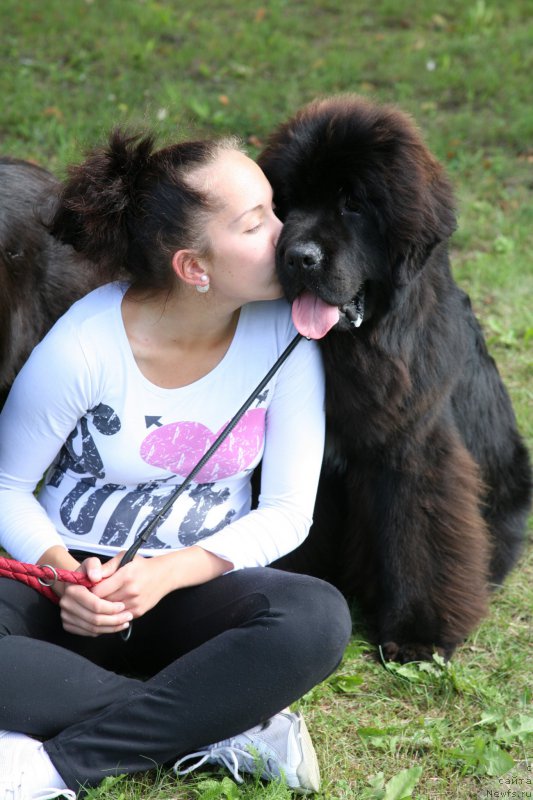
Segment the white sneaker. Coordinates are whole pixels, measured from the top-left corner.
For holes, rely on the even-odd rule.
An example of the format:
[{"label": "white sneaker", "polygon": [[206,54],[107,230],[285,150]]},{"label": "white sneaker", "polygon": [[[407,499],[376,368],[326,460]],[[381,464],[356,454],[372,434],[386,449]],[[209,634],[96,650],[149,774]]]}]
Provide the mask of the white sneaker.
[{"label": "white sneaker", "polygon": [[0,731],[0,800],[55,800],[55,798],[63,798],[67,800],[76,800],[76,794],[68,789],[52,788],[30,789],[34,776],[32,772],[31,761],[36,749],[26,746],[27,737],[20,735],[15,735],[5,731]]},{"label": "white sneaker", "polygon": [[[309,794],[319,791],[320,775],[315,751],[302,715],[298,712],[294,713],[287,710],[279,713],[263,724],[234,737],[208,746],[179,759],[173,767],[177,775],[184,775],[205,764],[221,765],[227,768],[238,783],[244,782],[238,771],[256,774],[266,780],[284,780],[289,788],[297,794]],[[192,759],[198,759],[195,763],[181,770],[182,764]]]}]

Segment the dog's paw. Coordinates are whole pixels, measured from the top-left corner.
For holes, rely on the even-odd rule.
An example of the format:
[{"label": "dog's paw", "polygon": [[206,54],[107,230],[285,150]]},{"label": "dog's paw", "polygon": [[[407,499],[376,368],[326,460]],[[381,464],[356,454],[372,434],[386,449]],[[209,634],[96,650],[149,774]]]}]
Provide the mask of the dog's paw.
[{"label": "dog's paw", "polygon": [[393,641],[388,641],[380,646],[380,652],[384,661],[392,661],[402,663],[407,663],[417,661],[433,661],[433,654],[438,654],[447,660],[453,652],[453,648],[438,647],[431,644],[416,642],[397,643]]}]

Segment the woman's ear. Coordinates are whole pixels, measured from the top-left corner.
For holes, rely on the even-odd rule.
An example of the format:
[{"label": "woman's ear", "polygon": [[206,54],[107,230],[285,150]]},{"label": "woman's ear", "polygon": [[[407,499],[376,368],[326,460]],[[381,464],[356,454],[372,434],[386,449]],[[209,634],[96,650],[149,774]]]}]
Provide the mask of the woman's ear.
[{"label": "woman's ear", "polygon": [[180,250],[175,252],[172,258],[172,268],[178,278],[182,281],[193,286],[197,286],[205,284],[206,280],[206,272],[205,268],[200,262],[196,253],[190,250]]}]

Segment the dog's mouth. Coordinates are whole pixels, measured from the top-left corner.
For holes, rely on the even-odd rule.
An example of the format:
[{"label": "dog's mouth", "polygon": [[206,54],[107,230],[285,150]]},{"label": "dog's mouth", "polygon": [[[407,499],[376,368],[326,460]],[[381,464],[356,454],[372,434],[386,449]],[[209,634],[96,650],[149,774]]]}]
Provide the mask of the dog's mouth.
[{"label": "dog's mouth", "polygon": [[351,328],[358,328],[362,323],[364,318],[365,298],[365,288],[363,282],[354,297],[348,302],[341,305],[332,305],[327,303],[321,298],[306,290],[296,298],[292,305],[292,317],[294,325],[300,334],[310,339],[321,339],[344,317]]}]

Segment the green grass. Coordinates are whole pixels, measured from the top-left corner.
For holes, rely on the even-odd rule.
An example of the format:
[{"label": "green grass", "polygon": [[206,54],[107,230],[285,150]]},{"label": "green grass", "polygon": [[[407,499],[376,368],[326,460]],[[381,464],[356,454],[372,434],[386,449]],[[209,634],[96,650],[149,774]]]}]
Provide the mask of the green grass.
[{"label": "green grass", "polygon": [[[163,141],[184,136],[239,133],[255,155],[273,126],[316,95],[353,90],[381,101],[396,102],[415,117],[432,149],[444,163],[456,188],[461,225],[451,244],[457,281],[469,292],[512,396],[521,429],[532,442],[531,390],[533,207],[533,108],[531,86],[533,67],[533,6],[531,0],[461,0],[410,2],[399,0],[268,0],[264,2],[156,0],[1,0],[2,49],[0,56],[0,152],[35,160],[59,174],[89,146],[103,140],[112,125],[154,126]],[[396,800],[409,796],[425,800],[497,797],[496,791],[531,791],[533,778],[532,686],[533,554],[529,546],[519,566],[493,598],[490,614],[448,666],[440,664],[385,668],[373,659],[358,623],[340,672],[300,701],[317,747],[324,779],[323,800]],[[134,779],[113,781],[90,795],[95,800],[252,800],[286,800],[291,794],[281,785],[262,785],[251,778],[240,788],[221,772],[177,782],[171,774],[152,772]]]}]

